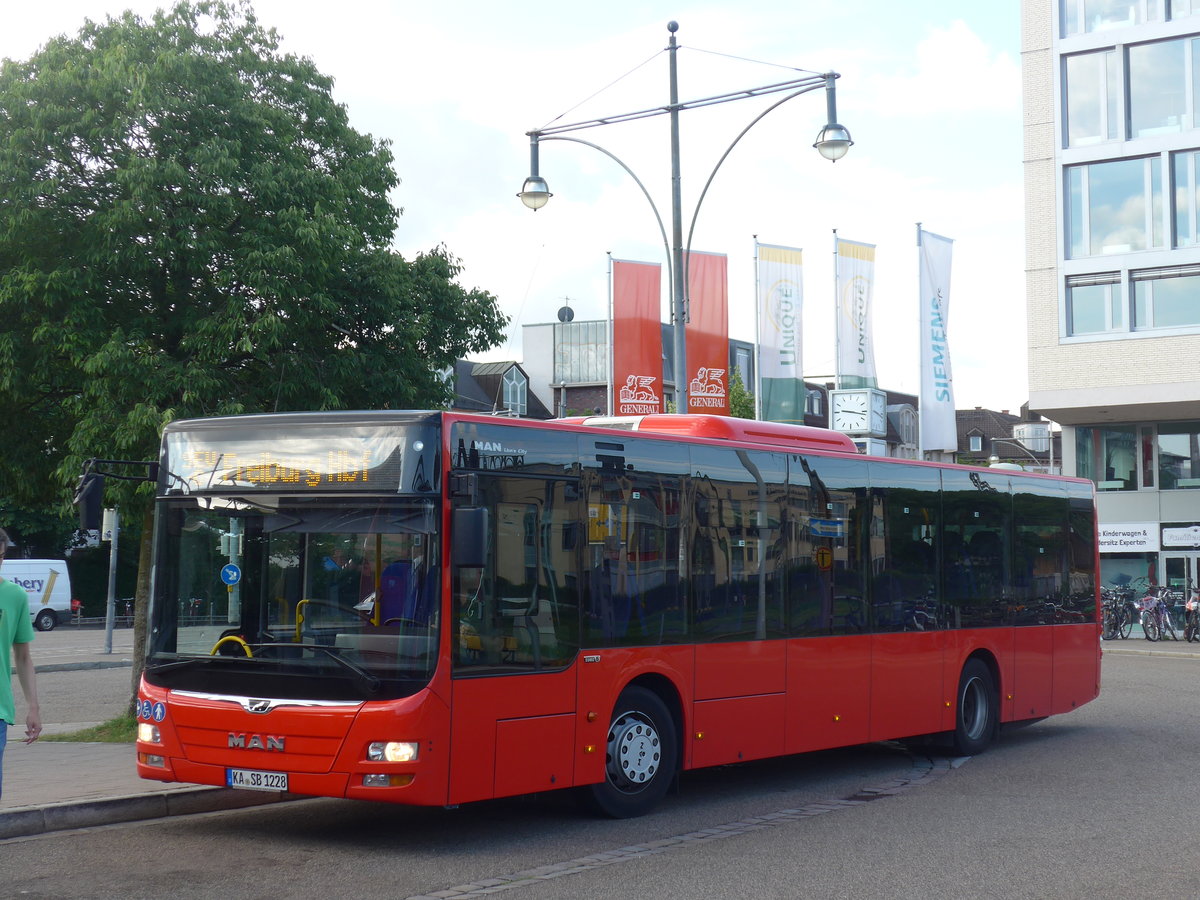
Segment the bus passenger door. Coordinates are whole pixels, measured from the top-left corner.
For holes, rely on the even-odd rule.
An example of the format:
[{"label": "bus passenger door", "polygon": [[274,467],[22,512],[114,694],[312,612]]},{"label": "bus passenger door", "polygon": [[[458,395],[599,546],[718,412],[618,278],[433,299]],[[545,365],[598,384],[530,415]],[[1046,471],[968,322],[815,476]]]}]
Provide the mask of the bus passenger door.
[{"label": "bus passenger door", "polygon": [[489,514],[487,563],[481,568],[452,567],[454,610],[451,758],[450,804],[547,790],[572,784],[575,734],[575,656],[578,649],[578,493],[573,481],[488,475],[479,475],[479,501]]}]

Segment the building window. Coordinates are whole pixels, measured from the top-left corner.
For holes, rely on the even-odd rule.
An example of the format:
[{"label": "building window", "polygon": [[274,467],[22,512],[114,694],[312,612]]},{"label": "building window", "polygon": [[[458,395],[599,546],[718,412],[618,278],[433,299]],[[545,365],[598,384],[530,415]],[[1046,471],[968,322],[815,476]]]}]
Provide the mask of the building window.
[{"label": "building window", "polygon": [[740,375],[743,387],[751,394],[755,393],[755,382],[752,361],[752,352],[751,348],[735,347],[734,352],[736,367]]},{"label": "building window", "polygon": [[[1164,19],[1163,0],[1062,0],[1062,34],[1069,35],[1088,33],[1140,24],[1146,21],[1160,21]],[[1180,0],[1171,3],[1173,15],[1180,4]],[[1189,0],[1182,0],[1184,6],[1188,5]]]},{"label": "building window", "polygon": [[902,442],[907,445],[915,445],[918,439],[917,428],[917,417],[911,408],[904,408],[899,415],[899,430]]},{"label": "building window", "polygon": [[1171,0],[1170,7],[1171,19],[1175,20],[1189,16],[1200,15],[1200,0]]},{"label": "building window", "polygon": [[1172,182],[1174,202],[1174,218],[1175,228],[1174,243],[1176,247],[1194,246],[1200,243],[1200,234],[1197,227],[1198,192],[1197,161],[1200,157],[1200,152],[1194,151],[1172,154]]},{"label": "building window", "polygon": [[1172,269],[1132,272],[1134,304],[1134,318],[1133,327],[1138,330],[1190,327],[1200,326],[1200,302],[1196,302],[1200,294],[1200,266],[1183,266]]},{"label": "building window", "polygon": [[1200,422],[1184,422],[1158,425],[1157,446],[1159,482],[1162,489],[1200,489]]},{"label": "building window", "polygon": [[1119,139],[1118,101],[1121,89],[1118,59],[1114,49],[1065,57],[1066,111],[1067,145],[1073,147]]},{"label": "building window", "polygon": [[604,383],[608,378],[608,323],[604,321],[554,323],[554,383],[559,384]]},{"label": "building window", "polygon": [[1089,478],[1096,483],[1099,491],[1137,490],[1137,437],[1135,426],[1106,426],[1102,427],[1079,427],[1076,431],[1076,470],[1079,477]]},{"label": "building window", "polygon": [[969,435],[969,444],[970,452],[977,453],[983,451],[983,440],[981,435]]},{"label": "building window", "polygon": [[1163,246],[1162,210],[1163,196],[1161,158],[1156,156],[1069,167],[1066,172],[1068,200],[1069,257],[1074,258],[1139,251]]},{"label": "building window", "polygon": [[820,390],[810,389],[806,391],[806,404],[805,413],[817,416],[823,415],[823,395]]},{"label": "building window", "polygon": [[1121,298],[1122,294],[1119,273],[1102,273],[1093,275],[1068,277],[1066,284],[1067,312],[1067,333],[1071,335],[1090,334],[1124,330],[1125,320]]},{"label": "building window", "polygon": [[1194,127],[1193,108],[1188,102],[1189,86],[1193,49],[1197,43],[1193,38],[1136,45],[1128,47],[1128,86],[1130,137],[1135,138],[1180,132]]},{"label": "building window", "polygon": [[503,377],[504,407],[515,414],[523,417],[527,411],[527,379],[521,371],[515,367],[508,370]]}]

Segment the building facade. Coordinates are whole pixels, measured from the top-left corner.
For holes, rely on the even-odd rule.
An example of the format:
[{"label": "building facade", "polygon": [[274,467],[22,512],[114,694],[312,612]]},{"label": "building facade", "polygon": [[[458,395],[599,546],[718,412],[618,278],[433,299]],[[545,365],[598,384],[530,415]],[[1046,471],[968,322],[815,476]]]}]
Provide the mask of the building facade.
[{"label": "building facade", "polygon": [[1022,0],[1022,48],[1030,409],[1062,425],[1063,471],[1092,479],[1097,485],[1101,525],[1101,575],[1104,585],[1143,578],[1180,589],[1200,581],[1200,0]]},{"label": "building facade", "polygon": [[[532,324],[523,326],[523,370],[528,373],[529,388],[555,416],[608,415],[613,407],[609,383],[609,323],[600,320]],[[886,416],[878,429],[868,432],[847,431],[863,453],[909,458],[918,457],[917,398],[909,394],[879,390]],[[804,424],[816,427],[839,427],[830,421],[832,383],[805,382]],[[754,344],[730,339],[728,353],[730,373],[736,372],[746,390],[754,393],[756,381]],[[672,409],[674,402],[672,325],[662,324],[663,398]]]}]

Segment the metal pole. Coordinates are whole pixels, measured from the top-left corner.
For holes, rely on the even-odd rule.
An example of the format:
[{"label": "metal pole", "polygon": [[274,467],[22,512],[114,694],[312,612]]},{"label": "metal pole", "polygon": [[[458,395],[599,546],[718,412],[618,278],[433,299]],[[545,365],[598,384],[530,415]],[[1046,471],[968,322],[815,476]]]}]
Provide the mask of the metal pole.
[{"label": "metal pole", "polygon": [[757,240],[757,235],[753,235],[754,243],[754,289],[753,293],[755,314],[754,351],[754,396],[755,420],[763,420],[761,399],[762,391],[761,362],[761,350],[760,345],[762,332],[761,327],[760,314],[761,301],[760,294],[761,288],[759,268],[759,244]]},{"label": "metal pole", "polygon": [[682,217],[679,118],[677,64],[677,44],[675,34],[679,26],[674,20],[668,23],[669,34],[669,69],[672,202],[671,210],[672,226],[672,253],[673,291],[672,302],[674,361],[674,375],[676,395],[676,412],[688,414],[688,394],[685,327],[687,318],[685,273],[682,243]]},{"label": "metal pole", "polygon": [[[921,250],[922,246],[922,223],[918,222],[916,226],[917,230],[918,265],[918,347],[924,348],[923,341],[927,339],[920,329],[921,311],[926,300],[921,291],[921,280],[923,272],[924,260]],[[924,369],[919,373],[918,408],[918,460],[926,460],[924,446],[924,432],[921,420],[922,404],[924,400]],[[922,348],[921,352],[922,356],[924,352]]]},{"label": "metal pole", "polygon": [[[615,334],[614,311],[614,274],[612,252],[608,251],[606,255],[608,260],[608,303],[606,329],[607,334],[608,350],[606,358],[607,373],[606,404],[606,416],[616,416],[614,383],[615,373],[615,345],[614,338]],[[657,312],[661,314],[661,307]]]},{"label": "metal pole", "polygon": [[114,507],[111,511],[110,552],[109,568],[107,586],[107,596],[105,630],[105,654],[112,654],[113,632],[115,622],[116,582],[118,551],[119,523],[119,507]]},{"label": "metal pole", "polygon": [[836,227],[833,231],[833,272],[835,315],[835,350],[834,381],[835,389],[840,389],[842,385],[841,362],[841,304],[838,259],[838,242],[837,231]]}]

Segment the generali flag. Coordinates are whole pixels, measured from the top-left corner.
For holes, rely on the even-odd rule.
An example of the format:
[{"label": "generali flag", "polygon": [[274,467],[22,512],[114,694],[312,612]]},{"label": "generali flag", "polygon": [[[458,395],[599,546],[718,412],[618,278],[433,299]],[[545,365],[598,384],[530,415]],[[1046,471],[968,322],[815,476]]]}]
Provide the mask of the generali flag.
[{"label": "generali flag", "polygon": [[948,345],[948,323],[951,267],[953,240],[918,228],[920,282],[920,357],[921,379],[919,419],[920,445],[922,450],[940,450],[957,451],[957,434],[951,363]]},{"label": "generali flag", "polygon": [[657,264],[614,260],[612,285],[613,297],[613,338],[612,342],[615,415],[633,415],[662,413],[662,335],[660,323],[660,300],[661,266]]},{"label": "generali flag", "polygon": [[877,386],[872,333],[872,304],[875,252],[875,245],[836,239],[837,322],[838,357],[837,364],[839,387],[873,387]]},{"label": "generali flag", "polygon": [[690,302],[689,306],[690,316],[685,329],[686,347],[688,412],[729,415],[727,257],[723,254],[691,252],[687,257],[686,263]]},{"label": "generali flag", "polygon": [[758,332],[761,413],[763,420],[804,424],[805,401],[801,353],[802,279],[802,252],[798,249],[762,244],[757,244],[759,303]]}]

